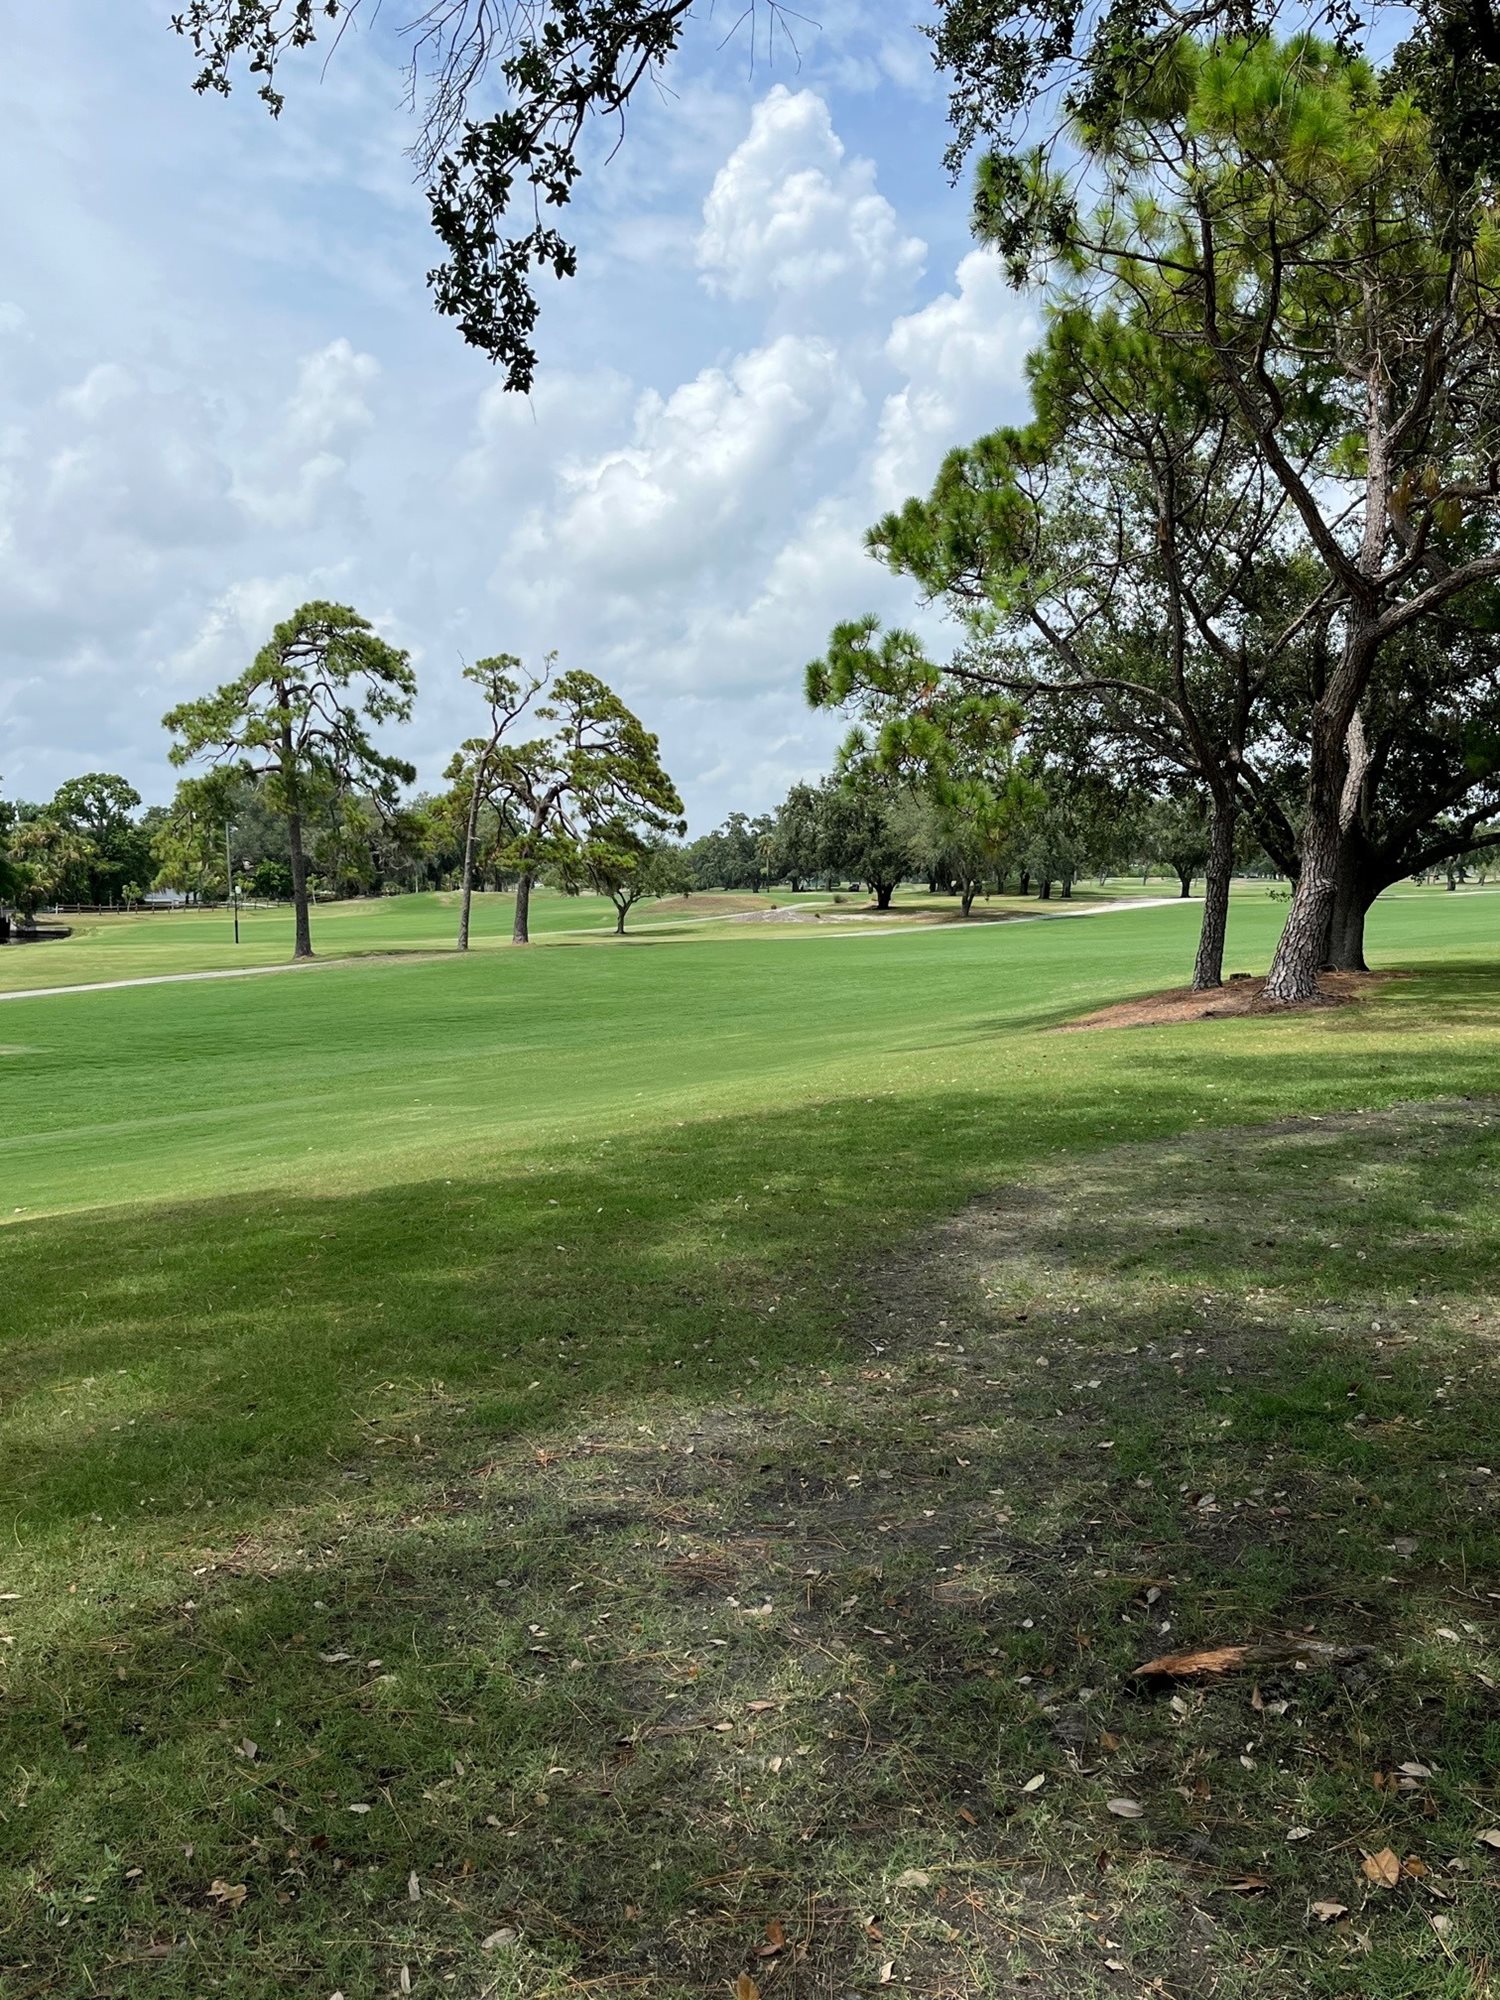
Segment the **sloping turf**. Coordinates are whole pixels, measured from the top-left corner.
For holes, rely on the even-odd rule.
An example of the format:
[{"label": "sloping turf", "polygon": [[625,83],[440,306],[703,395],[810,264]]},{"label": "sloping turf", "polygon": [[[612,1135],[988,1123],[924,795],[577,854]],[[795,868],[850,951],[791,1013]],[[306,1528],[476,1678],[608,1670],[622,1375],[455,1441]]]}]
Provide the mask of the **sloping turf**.
[{"label": "sloping turf", "polygon": [[[677,1424],[683,1413],[823,1392],[870,1358],[860,1271],[978,1193],[1104,1150],[1304,1114],[1494,1092],[1500,1071],[1499,904],[1480,897],[1393,901],[1375,913],[1372,958],[1419,968],[1358,1009],[1170,1030],[1050,1038],[1045,1028],[1088,1007],[1181,980],[1197,912],[1169,907],[1073,921],[832,940],[746,933],[333,968],[308,976],[18,1000],[0,1011],[0,1170],[4,1480],[11,1529],[1,1664],[20,1720],[0,1842],[19,1874],[0,1957],[26,1968],[17,1993],[271,1994],[391,1989],[409,1952],[430,1992],[483,1991],[485,1893],[467,1930],[426,1968],[403,1896],[409,1868],[440,1869],[450,1910],[465,1897],[435,1774],[479,1756],[489,1794],[510,1798],[506,1741],[555,1757],[561,1740],[524,1721],[532,1677],[521,1621],[478,1750],[439,1727],[491,1685],[464,1633],[428,1648],[399,1590],[386,1623],[378,1574],[339,1578],[340,1537],[376,1532],[410,1564],[415,1527],[490,1459],[544,1454],[586,1425]],[[325,1608],[343,1595],[360,1656],[409,1647],[412,1744],[358,1702],[326,1733],[305,1645],[334,1648]],[[356,1871],[280,1900],[262,1856],[316,1832]],[[538,1960],[506,1971],[496,1991],[564,1990],[582,1907],[570,1904]],[[1232,963],[1262,967],[1281,911],[1247,899],[1236,905]],[[694,1885],[641,1859],[642,1890],[676,1923]],[[346,1818],[373,1791],[409,1829],[405,1845]],[[498,1516],[465,1558],[508,1576],[510,1530]],[[1492,1203],[1464,1217],[1456,1253],[1471,1285]],[[243,1921],[207,1898],[209,1881],[254,1877]],[[527,1603],[534,1624],[580,1580],[563,1564]],[[441,1630],[474,1586],[470,1570],[420,1616]],[[469,1863],[483,1872],[485,1814],[464,1788]],[[295,1739],[268,1783],[259,1760],[283,1724]],[[644,1986],[697,1991],[681,1964]],[[252,1604],[237,1578],[287,1576]],[[724,1948],[731,1981],[744,1940]]]}]

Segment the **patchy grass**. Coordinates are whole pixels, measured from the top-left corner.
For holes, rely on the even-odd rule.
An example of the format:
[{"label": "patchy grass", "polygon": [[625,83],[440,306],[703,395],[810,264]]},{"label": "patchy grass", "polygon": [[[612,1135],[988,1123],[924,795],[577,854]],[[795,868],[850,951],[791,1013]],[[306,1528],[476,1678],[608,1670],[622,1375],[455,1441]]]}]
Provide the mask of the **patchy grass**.
[{"label": "patchy grass", "polygon": [[[1168,983],[1179,912],[828,947],[560,954],[15,1005],[17,1039],[50,1046],[46,1067],[15,1071],[10,1169],[76,1207],[4,1231],[7,1553],[0,1618],[8,1733],[0,1816],[5,1996],[559,1995],[723,1993],[747,1970],[766,1995],[922,1994],[1475,1996],[1489,1990],[1496,1864],[1474,1835],[1498,1823],[1494,1334],[1496,1126],[1491,1103],[1500,994],[1480,930],[1443,933],[1457,955],[1345,1012],[1056,1040],[1041,1031],[1069,1007]],[[1162,1649],[1248,1640],[1286,1644],[1279,1664],[1198,1687],[1144,1689],[1129,1670]],[[381,1076],[399,1061],[443,1160],[389,1139],[403,1114]],[[1360,1859],[1386,1849],[1427,1869],[1374,1889]],[[1335,1672],[1307,1641],[1369,1648]],[[80,1138],[87,1079],[111,1101]]]}]

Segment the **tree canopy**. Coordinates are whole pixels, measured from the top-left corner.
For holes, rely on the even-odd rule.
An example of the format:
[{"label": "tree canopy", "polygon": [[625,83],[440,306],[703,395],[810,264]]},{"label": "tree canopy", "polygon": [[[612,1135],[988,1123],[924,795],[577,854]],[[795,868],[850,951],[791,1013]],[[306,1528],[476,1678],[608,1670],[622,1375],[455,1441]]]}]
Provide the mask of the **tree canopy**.
[{"label": "tree canopy", "polygon": [[414,781],[414,767],[377,747],[370,728],[409,719],[416,683],[406,654],[379,637],[367,621],[348,606],[312,600],[280,623],[245,672],[206,696],[177,705],[163,719],[174,738],[170,760],[180,766],[201,758],[261,782],[262,797],[285,820],[296,927],[295,957],[311,957],[306,835],[310,814],[340,801],[356,786],[387,810],[395,810],[398,784]]}]

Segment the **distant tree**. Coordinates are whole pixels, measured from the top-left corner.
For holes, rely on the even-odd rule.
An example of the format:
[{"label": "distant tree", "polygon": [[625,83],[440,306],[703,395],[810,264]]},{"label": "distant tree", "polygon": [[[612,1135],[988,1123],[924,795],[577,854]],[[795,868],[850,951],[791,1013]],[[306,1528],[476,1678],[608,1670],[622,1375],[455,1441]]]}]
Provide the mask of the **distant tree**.
[{"label": "distant tree", "polygon": [[628,824],[618,823],[591,828],[580,847],[580,860],[584,878],[595,892],[610,899],[616,912],[616,935],[625,935],[628,913],[641,901],[683,895],[691,889],[691,876],[681,848],[656,836],[645,837]]},{"label": "distant tree", "polygon": [[275,856],[267,856],[255,862],[248,875],[248,888],[254,896],[270,901],[288,900],[292,894],[292,880],[289,862]]},{"label": "distant tree", "polygon": [[681,799],[660,761],[658,740],[603,681],[586,671],[575,670],[556,676],[536,717],[557,725],[547,737],[516,745],[501,741],[495,753],[494,792],[503,805],[506,829],[499,851],[500,859],[517,877],[513,942],[528,944],[531,888],[544,868],[574,880],[586,874],[584,857],[591,829],[624,826],[643,837],[684,831]]},{"label": "distant tree", "polygon": [[96,853],[88,837],[48,811],[18,822],[9,839],[8,856],[13,874],[15,906],[31,919],[41,906],[62,900],[70,879],[86,873],[93,864]]},{"label": "distant tree", "polygon": [[47,808],[49,816],[79,834],[88,845],[89,860],[76,866],[74,883],[59,885],[62,891],[71,886],[77,893],[68,899],[102,905],[119,893],[126,878],[149,876],[149,840],[134,817],[142,797],[121,775],[94,771],[63,782]]},{"label": "distant tree", "polygon": [[795,894],[817,873],[819,862],[818,795],[813,786],[803,782],[792,786],[775,816],[771,844],[772,880],[786,880]]},{"label": "distant tree", "polygon": [[226,832],[232,821],[237,793],[243,789],[234,772],[218,771],[179,780],[170,804],[157,820],[152,838],[155,887],[174,890],[191,899],[228,892],[226,873]]},{"label": "distant tree", "polygon": [[854,729],[841,747],[835,779],[823,788],[820,814],[822,867],[829,874],[864,883],[882,912],[890,907],[895,890],[916,863],[911,827],[900,811],[902,795],[898,780],[882,766],[865,732]]},{"label": "distant tree", "polygon": [[776,822],[769,814],[750,817],[737,810],[718,828],[691,843],[685,852],[696,888],[755,889],[761,886],[768,866],[776,868]]},{"label": "distant tree", "polygon": [[1202,873],[1208,861],[1210,842],[1209,818],[1205,802],[1200,794],[1182,793],[1157,798],[1148,806],[1141,822],[1143,858],[1170,867],[1179,879],[1181,898],[1190,897],[1193,879]]},{"label": "distant tree", "polygon": [[480,830],[485,810],[500,814],[499,776],[501,743],[549,680],[556,655],[550,654],[539,672],[528,673],[517,656],[502,655],[486,658],[463,670],[463,677],[478,689],[487,709],[487,729],[462,743],[444,773],[452,789],[454,817],[463,821],[458,951],[468,950],[473,887],[480,850]]},{"label": "distant tree", "polygon": [[416,684],[406,653],[388,644],[350,607],[313,600],[280,623],[246,672],[207,696],[176,706],[163,720],[175,738],[170,759],[179,767],[203,755],[260,782],[264,801],[285,821],[295,920],[294,958],[311,958],[308,869],[303,831],[309,814],[358,785],[386,809],[395,809],[397,784],[414,779],[412,766],[377,749],[368,726],[409,719]]},{"label": "distant tree", "polygon": [[810,704],[857,714],[871,734],[859,736],[873,768],[906,787],[920,810],[906,819],[907,845],[914,860],[925,850],[929,873],[957,891],[966,918],[982,883],[1000,873],[1022,828],[1034,816],[1039,802],[1035,786],[1015,751],[1022,713],[1013,698],[990,691],[978,691],[948,677],[930,662],[916,636],[899,628],[882,634],[873,616],[836,626],[826,655],[806,668],[805,688]]}]

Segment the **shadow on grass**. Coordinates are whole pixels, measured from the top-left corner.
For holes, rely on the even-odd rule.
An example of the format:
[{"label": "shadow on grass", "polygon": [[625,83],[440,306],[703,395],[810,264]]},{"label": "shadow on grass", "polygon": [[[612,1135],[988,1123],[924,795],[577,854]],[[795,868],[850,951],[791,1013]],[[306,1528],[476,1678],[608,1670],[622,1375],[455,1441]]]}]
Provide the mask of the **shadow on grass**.
[{"label": "shadow on grass", "polygon": [[[1455,1995],[1499,1939],[1472,1840],[1500,1751],[1488,1576],[1500,1565],[1489,1465],[1500,1465],[1492,1368],[1496,1127],[1489,1105],[1338,1120],[1329,1108],[1382,1093],[1322,1038],[1265,1092],[1301,1114],[1264,1132],[1187,1130],[1181,1045],[1118,1067],[1123,1107],[1074,1102],[1042,1081],[1031,1098],[847,1101],[601,1144],[531,1173],[315,1199],[278,1195],[60,1220],[7,1233],[12,1298],[27,1302],[7,1353],[15,1541],[26,1587],[7,1664],[14,1749],[0,1850],[20,1874],[1,1938],[18,1994],[270,1995],[388,1990],[553,1993],[594,1981],[671,1995],[720,1990],[747,1966],[768,1993],[874,1991],[889,1960],[917,1987],[962,1993],[1200,1992]],[[1149,1651],[1308,1628],[1376,1650],[1340,1672],[1294,1663],[1172,1703],[1130,1691],[1129,1670]],[[1389,1845],[1429,1868],[1359,1916],[1374,1944],[1306,1928],[1308,1899],[1365,1896],[1357,1855]],[[1253,1104],[1252,1055],[1236,1043],[1194,1057],[1196,1102]],[[1403,1051],[1399,1085],[1451,1090],[1471,1054]],[[965,1192],[1026,1172],[996,1200],[934,1230]],[[1444,1942],[1426,1921],[1430,1879],[1457,1925]],[[1145,1803],[1139,1825],[1106,1812],[1112,1795]]]}]

